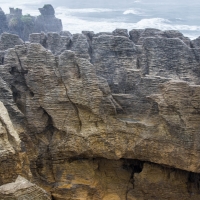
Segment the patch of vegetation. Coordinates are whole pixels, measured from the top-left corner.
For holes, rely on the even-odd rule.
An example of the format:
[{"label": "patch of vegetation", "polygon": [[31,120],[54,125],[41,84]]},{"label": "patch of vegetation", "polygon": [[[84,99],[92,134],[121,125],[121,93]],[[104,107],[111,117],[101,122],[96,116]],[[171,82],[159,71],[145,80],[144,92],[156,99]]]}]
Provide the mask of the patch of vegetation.
[{"label": "patch of vegetation", "polygon": [[18,19],[16,18],[12,18],[9,22],[9,27],[14,27],[18,26]]},{"label": "patch of vegetation", "polygon": [[33,20],[31,15],[29,14],[25,15],[24,14],[21,18],[21,21],[25,24],[32,24],[32,22]]}]

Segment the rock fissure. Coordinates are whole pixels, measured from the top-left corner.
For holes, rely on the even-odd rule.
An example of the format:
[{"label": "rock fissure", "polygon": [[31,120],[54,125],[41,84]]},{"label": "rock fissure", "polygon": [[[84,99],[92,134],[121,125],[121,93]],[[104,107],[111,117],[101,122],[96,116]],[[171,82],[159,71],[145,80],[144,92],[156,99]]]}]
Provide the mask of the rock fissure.
[{"label": "rock fissure", "polygon": [[[30,35],[30,43],[25,43],[15,35],[2,33],[0,41],[0,89],[0,98],[8,109],[9,114],[12,118],[11,122],[23,141],[18,141],[20,145],[15,154],[11,151],[15,145],[7,135],[9,130],[4,124],[0,122],[0,160],[2,160],[0,170],[0,184],[12,182],[20,173],[50,193],[54,199],[72,199],[97,200],[168,199],[195,200],[200,198],[199,187],[199,174],[200,142],[199,131],[200,117],[199,113],[200,91],[200,84],[198,40],[192,41],[175,31],[162,31],[154,29],[133,30],[129,33],[124,29],[118,29],[110,33],[103,33],[95,34],[87,31],[80,34],[72,34],[68,32],[54,33],[35,33]],[[45,21],[49,16],[54,17],[54,11],[48,6],[41,10],[42,15],[41,19]],[[194,48],[187,48],[191,41]],[[11,173],[5,173],[8,168]],[[23,117],[27,123],[22,122]]]},{"label": "rock fissure", "polygon": [[[79,132],[81,132],[82,126],[82,124],[81,119],[79,114],[79,110],[77,106],[70,98],[67,92],[68,92],[68,90],[66,86],[64,81],[63,80],[61,73],[59,69],[58,63],[56,61],[57,65],[57,68],[60,75],[61,80],[65,88],[67,99],[69,100],[75,111],[79,122]],[[77,68],[79,69],[79,77],[80,75],[80,70],[77,64]]]}]

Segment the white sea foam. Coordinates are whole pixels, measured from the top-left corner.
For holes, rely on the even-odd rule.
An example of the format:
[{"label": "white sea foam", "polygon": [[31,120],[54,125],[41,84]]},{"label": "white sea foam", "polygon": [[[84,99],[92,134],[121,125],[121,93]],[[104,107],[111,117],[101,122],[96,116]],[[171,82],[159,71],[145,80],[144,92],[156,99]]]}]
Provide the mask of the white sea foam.
[{"label": "white sea foam", "polygon": [[[135,8],[131,8],[126,10],[122,10],[121,8],[115,10],[104,8],[95,8],[75,9],[71,9],[64,7],[57,7],[56,10],[56,17],[62,19],[63,25],[64,30],[68,30],[73,33],[79,33],[83,30],[87,30],[94,31],[95,33],[103,31],[104,32],[110,32],[117,28],[124,28],[129,30],[134,29],[156,28],[162,30],[178,30],[184,32],[185,35],[193,39],[200,35],[200,26],[188,25],[187,24],[183,25],[178,24],[178,19],[175,23],[163,18],[150,18],[142,14],[143,10]],[[23,14],[39,15],[38,7],[39,7],[43,4],[48,2],[48,0],[34,0],[34,3],[28,0],[13,0],[11,4],[8,0],[1,0],[0,7],[7,13],[9,13],[9,7],[17,7],[23,9]],[[123,18],[115,18],[107,20],[107,19],[95,19],[90,20],[90,18],[84,19],[84,20],[76,16],[77,13],[97,13],[112,12],[115,11],[119,11],[124,14],[124,18],[129,14],[138,15],[146,18],[141,20],[136,23],[131,23],[123,21]]]},{"label": "white sea foam", "polygon": [[113,9],[99,8],[92,8],[76,9],[72,9],[64,7],[58,7],[57,6],[56,11],[61,13],[64,12],[67,14],[80,13],[97,13],[106,12],[110,12],[114,11]]},{"label": "white sea foam", "polygon": [[[117,28],[121,28],[130,30],[133,29],[137,29],[154,28],[162,30],[169,30],[190,31],[200,31],[200,26],[179,25],[175,25],[170,22],[169,20],[161,18],[157,18],[143,19],[136,23],[132,23],[111,21],[89,21],[81,19],[80,18],[59,12],[57,15],[57,17],[61,18],[63,22],[63,26],[65,30],[68,30],[73,33],[79,33],[84,30],[93,31],[96,33],[103,31],[104,32],[110,32],[116,29]],[[191,36],[191,34],[187,36]],[[193,37],[191,38],[194,38],[194,34]],[[196,37],[198,36],[197,34]]]},{"label": "white sea foam", "polygon": [[140,15],[143,13],[141,12],[136,9],[129,9],[123,12],[124,16],[125,15],[129,14]]},{"label": "white sea foam", "polygon": [[140,29],[149,28],[156,28],[162,30],[177,30],[184,31],[182,30],[193,31],[198,31],[200,30],[200,26],[181,25],[172,24],[169,20],[161,18],[151,18],[149,19],[144,19],[140,20],[137,24],[136,22],[136,27]]}]

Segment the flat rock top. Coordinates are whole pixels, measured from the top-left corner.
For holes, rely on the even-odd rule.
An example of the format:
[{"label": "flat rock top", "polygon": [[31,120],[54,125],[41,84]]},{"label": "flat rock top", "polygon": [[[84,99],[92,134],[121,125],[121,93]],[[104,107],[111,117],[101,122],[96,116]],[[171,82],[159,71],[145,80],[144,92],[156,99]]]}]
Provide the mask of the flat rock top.
[{"label": "flat rock top", "polygon": [[18,177],[15,182],[10,183],[0,186],[0,194],[13,194],[19,190],[23,190],[33,186],[35,185],[33,184],[26,179],[21,176],[18,176]]}]

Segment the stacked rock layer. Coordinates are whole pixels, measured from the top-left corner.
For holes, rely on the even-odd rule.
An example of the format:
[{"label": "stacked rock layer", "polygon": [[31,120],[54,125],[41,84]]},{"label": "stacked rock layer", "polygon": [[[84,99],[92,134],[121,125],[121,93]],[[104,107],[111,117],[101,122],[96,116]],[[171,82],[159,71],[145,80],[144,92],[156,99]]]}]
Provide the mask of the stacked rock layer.
[{"label": "stacked rock layer", "polygon": [[[52,194],[53,199],[121,200],[160,199],[200,199],[200,166],[199,162],[200,156],[200,62],[199,39],[191,41],[180,33],[176,31],[161,31],[156,29],[132,30],[128,34],[127,30],[118,29],[110,33],[95,33],[85,31],[80,34],[71,34],[65,31],[59,33],[39,33],[31,34],[28,42],[24,43],[14,35],[2,33],[0,41],[0,99],[3,112],[0,116],[2,152],[0,156],[0,173],[5,175],[0,177],[0,184],[13,182],[19,174]],[[5,173],[9,168],[9,174]]]}]

